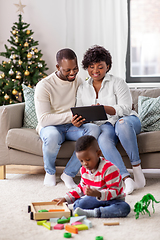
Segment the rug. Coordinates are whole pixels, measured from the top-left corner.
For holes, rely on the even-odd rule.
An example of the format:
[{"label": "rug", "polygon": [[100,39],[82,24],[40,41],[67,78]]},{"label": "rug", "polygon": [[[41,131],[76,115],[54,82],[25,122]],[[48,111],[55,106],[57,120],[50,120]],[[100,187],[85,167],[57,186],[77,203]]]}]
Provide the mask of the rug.
[{"label": "rug", "polygon": [[[65,239],[63,235],[65,230],[49,230],[42,226],[38,226],[36,220],[30,220],[30,215],[28,212],[28,206],[33,202],[43,202],[50,201],[58,197],[62,197],[68,190],[58,176],[57,179],[57,185],[54,187],[47,187],[43,185],[44,174],[7,174],[7,179],[0,181],[0,240],[61,240]],[[126,196],[126,201],[131,205],[131,213],[125,218],[104,219],[90,218],[88,219],[91,220],[93,227],[88,230],[81,231],[77,234],[73,234],[71,239],[80,240],[87,239],[92,240],[96,239],[96,236],[103,236],[103,240],[148,240],[152,239],[156,240],[160,240],[160,203],[155,203],[155,213],[153,213],[151,203],[148,208],[151,214],[150,218],[147,213],[143,215],[141,213],[138,219],[135,219],[134,206],[137,201],[140,201],[145,194],[150,193],[154,196],[157,201],[160,201],[160,178],[146,178],[147,185],[142,189],[136,190],[130,195]],[[116,222],[119,221],[119,225],[115,226],[104,226],[104,222]],[[78,183],[80,178],[78,177],[74,179]]]}]

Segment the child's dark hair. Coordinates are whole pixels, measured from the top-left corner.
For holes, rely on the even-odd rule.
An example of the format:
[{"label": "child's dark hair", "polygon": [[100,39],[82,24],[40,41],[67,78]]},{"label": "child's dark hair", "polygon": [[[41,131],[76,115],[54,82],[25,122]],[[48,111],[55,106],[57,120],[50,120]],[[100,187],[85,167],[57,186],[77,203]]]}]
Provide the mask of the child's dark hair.
[{"label": "child's dark hair", "polygon": [[74,59],[78,58],[77,57],[74,51],[68,48],[64,48],[66,49],[62,49],[57,52],[56,57],[57,63],[59,64],[63,58],[71,60]]},{"label": "child's dark hair", "polygon": [[75,151],[78,152],[83,151],[87,149],[92,146],[95,142],[97,142],[96,138],[90,135],[86,135],[81,137],[76,141]]},{"label": "child's dark hair", "polygon": [[86,70],[89,66],[90,65],[94,63],[97,63],[103,61],[107,63],[105,64],[110,66],[109,67],[107,71],[107,72],[111,69],[112,63],[112,58],[110,52],[103,47],[101,46],[96,45],[88,49],[84,55],[84,57],[82,61],[82,65],[83,69],[85,69]]}]

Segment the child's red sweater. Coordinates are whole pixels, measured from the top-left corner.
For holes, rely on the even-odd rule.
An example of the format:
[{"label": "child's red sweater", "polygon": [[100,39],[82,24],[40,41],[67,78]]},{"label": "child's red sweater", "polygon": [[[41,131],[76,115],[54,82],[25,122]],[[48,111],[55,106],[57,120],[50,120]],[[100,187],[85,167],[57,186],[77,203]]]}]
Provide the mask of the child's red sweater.
[{"label": "child's red sweater", "polygon": [[66,199],[68,203],[72,203],[77,199],[85,195],[85,189],[88,184],[90,186],[90,188],[94,188],[101,192],[101,198],[97,200],[104,201],[106,201],[111,200],[117,198],[122,198],[124,201],[125,193],[123,192],[122,179],[119,170],[116,166],[109,161],[101,157],[100,162],[98,168],[93,174],[88,170],[86,168],[82,167],[80,171],[81,173],[81,180],[78,186],[74,190],[69,192],[65,195],[65,199]]}]

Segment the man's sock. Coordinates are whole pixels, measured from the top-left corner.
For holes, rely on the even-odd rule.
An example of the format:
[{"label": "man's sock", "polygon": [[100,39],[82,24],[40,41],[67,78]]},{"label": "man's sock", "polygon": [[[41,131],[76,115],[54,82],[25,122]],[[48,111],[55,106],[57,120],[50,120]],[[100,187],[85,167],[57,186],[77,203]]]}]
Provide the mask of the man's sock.
[{"label": "man's sock", "polygon": [[86,209],[82,209],[78,207],[74,210],[73,214],[75,214],[73,215],[78,214],[78,216],[84,216],[85,215],[87,217],[96,217],[97,213],[96,215],[96,209],[90,210]]},{"label": "man's sock", "polygon": [[56,184],[56,175],[54,174],[55,175],[51,175],[47,173],[45,175],[44,181],[44,185],[47,186],[55,186]]},{"label": "man's sock", "polygon": [[64,182],[66,186],[66,187],[70,189],[71,188],[76,188],[77,186],[73,180],[73,178],[68,175],[67,176],[64,172],[61,176],[61,178]]},{"label": "man's sock", "polygon": [[135,167],[133,165],[133,171],[134,179],[136,186],[137,189],[142,188],[146,185],[146,181],[140,165]]},{"label": "man's sock", "polygon": [[135,182],[129,177],[124,180],[125,187],[124,192],[127,194],[125,195],[131,194],[136,187]]}]

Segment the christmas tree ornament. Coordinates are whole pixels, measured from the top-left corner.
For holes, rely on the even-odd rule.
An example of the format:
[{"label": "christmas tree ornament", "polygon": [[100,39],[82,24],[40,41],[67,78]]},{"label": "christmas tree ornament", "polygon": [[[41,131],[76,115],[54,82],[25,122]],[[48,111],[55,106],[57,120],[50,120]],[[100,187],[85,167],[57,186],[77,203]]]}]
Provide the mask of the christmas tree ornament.
[{"label": "christmas tree ornament", "polygon": [[34,51],[32,49],[31,53],[33,57],[34,54]]},{"label": "christmas tree ornament", "polygon": [[25,76],[28,76],[30,73],[27,69],[24,73]]},{"label": "christmas tree ornament", "polygon": [[4,99],[7,100],[9,99],[9,96],[6,94],[5,93]]},{"label": "christmas tree ornament", "polygon": [[32,87],[29,83],[28,87],[32,88]]},{"label": "christmas tree ornament", "polygon": [[41,68],[43,66],[42,63],[38,63],[38,67]]},{"label": "christmas tree ornament", "polygon": [[13,30],[12,33],[14,35],[16,35],[17,31],[15,30]]},{"label": "christmas tree ornament", "polygon": [[15,82],[15,79],[12,79],[13,82]]},{"label": "christmas tree ornament", "polygon": [[22,62],[19,58],[18,63],[20,66],[22,63]]},{"label": "christmas tree ornament", "polygon": [[16,55],[14,53],[13,55],[13,59],[16,59]]},{"label": "christmas tree ornament", "polygon": [[27,5],[22,5],[21,0],[19,0],[19,4],[13,4],[18,8],[17,12],[20,12],[20,15],[22,11],[24,14],[23,8]]},{"label": "christmas tree ornament", "polygon": [[35,53],[38,53],[38,49],[36,47],[34,50]]},{"label": "christmas tree ornament", "polygon": [[3,61],[3,64],[7,64],[7,62],[5,61]]},{"label": "christmas tree ornament", "polygon": [[4,72],[3,74],[2,72],[1,77],[4,78],[5,76]]},{"label": "christmas tree ornament", "polygon": [[18,38],[16,38],[15,41],[15,43],[18,43]]},{"label": "christmas tree ornament", "polygon": [[21,77],[21,73],[17,71],[16,75],[16,79],[19,79],[20,81]]},{"label": "christmas tree ornament", "polygon": [[30,30],[26,30],[26,34],[29,35],[30,34]]},{"label": "christmas tree ornament", "polygon": [[27,54],[27,58],[30,58],[28,59],[32,58],[32,54],[30,52]]},{"label": "christmas tree ornament", "polygon": [[9,75],[13,75],[14,73],[15,72],[11,69],[10,68]]},{"label": "christmas tree ornament", "polygon": [[25,42],[24,45],[24,47],[28,47],[29,46],[28,42]]},{"label": "christmas tree ornament", "polygon": [[13,54],[11,54],[10,59],[13,59]]},{"label": "christmas tree ornament", "polygon": [[17,90],[15,89],[13,89],[12,94],[15,95],[17,94]]}]

